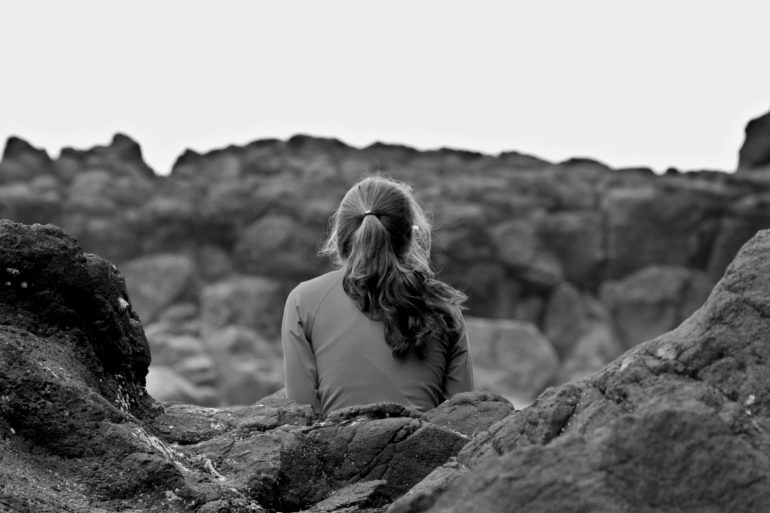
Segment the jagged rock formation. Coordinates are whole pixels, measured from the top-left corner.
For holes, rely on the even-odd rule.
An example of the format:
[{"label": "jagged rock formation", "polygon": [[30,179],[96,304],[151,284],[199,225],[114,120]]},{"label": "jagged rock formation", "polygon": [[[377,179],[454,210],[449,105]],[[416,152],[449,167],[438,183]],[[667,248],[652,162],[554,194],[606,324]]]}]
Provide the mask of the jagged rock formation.
[{"label": "jagged rock formation", "polygon": [[100,257],[82,253],[72,237],[52,226],[27,226],[2,220],[0,234],[0,508],[11,511],[68,512],[249,512],[298,511],[322,513],[486,512],[507,511],[687,512],[704,511],[763,512],[770,500],[770,357],[766,341],[770,328],[770,231],[759,232],[740,252],[703,307],[673,331],[629,350],[599,373],[584,380],[549,389],[530,406],[518,412],[496,393],[465,393],[422,415],[390,403],[346,408],[323,417],[276,394],[249,406],[216,409],[177,403],[157,403],[143,388],[149,362],[148,344],[117,269]]},{"label": "jagged rock formation", "polygon": [[[396,405],[381,404],[340,410],[323,419],[309,407],[273,396],[251,406],[217,410],[182,404],[160,404],[146,393],[144,383],[150,361],[149,345],[127,295],[121,274],[108,261],[81,251],[73,238],[57,227],[0,222],[0,487],[0,508],[4,511],[69,512],[144,511],[254,512],[311,510],[316,511],[377,511],[459,451],[473,434],[509,414],[514,408],[499,396],[470,393],[442,405],[426,417]],[[475,411],[472,425],[461,413]]]},{"label": "jagged rock formation", "polygon": [[[529,402],[545,387],[592,373],[632,345],[672,329],[696,309],[741,246],[760,229],[770,227],[770,183],[757,173],[672,172],[660,177],[645,169],[613,169],[589,159],[574,159],[557,164],[514,152],[493,156],[455,150],[419,151],[401,146],[378,144],[358,150],[336,140],[297,136],[286,141],[264,140],[202,154],[188,151],[179,158],[168,178],[154,175],[144,163],[138,143],[118,134],[109,145],[81,151],[67,149],[55,160],[16,137],[8,140],[0,167],[0,216],[24,222],[51,222],[72,232],[84,247],[116,263],[125,272],[130,299],[145,326],[153,351],[166,356],[151,367],[148,382],[158,396],[208,405],[247,404],[281,387],[277,331],[286,294],[297,282],[328,270],[328,263],[315,254],[327,230],[327,221],[345,190],[363,175],[378,171],[412,183],[435,223],[434,258],[441,277],[470,294],[468,316],[486,318],[483,333],[504,333],[511,320],[524,324],[544,346],[521,354],[542,355],[523,363],[541,377],[534,389],[519,390],[502,378],[494,381],[504,395]],[[251,360],[250,367],[230,362]]]}]

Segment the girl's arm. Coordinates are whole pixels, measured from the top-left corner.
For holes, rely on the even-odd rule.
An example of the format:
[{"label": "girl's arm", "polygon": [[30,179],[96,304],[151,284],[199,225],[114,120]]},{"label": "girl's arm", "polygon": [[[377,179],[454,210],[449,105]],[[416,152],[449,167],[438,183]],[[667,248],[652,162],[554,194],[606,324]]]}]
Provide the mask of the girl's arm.
[{"label": "girl's arm", "polygon": [[473,371],[467,330],[461,316],[461,336],[451,350],[445,383],[445,390],[447,399],[461,392],[472,391],[474,387]]},{"label": "girl's arm", "polygon": [[284,369],[287,397],[299,403],[310,404],[314,407],[320,409],[320,402],[317,390],[318,377],[315,358],[312,347],[305,331],[299,306],[298,296],[295,289],[290,293],[285,306],[282,324],[281,334],[284,362]]}]

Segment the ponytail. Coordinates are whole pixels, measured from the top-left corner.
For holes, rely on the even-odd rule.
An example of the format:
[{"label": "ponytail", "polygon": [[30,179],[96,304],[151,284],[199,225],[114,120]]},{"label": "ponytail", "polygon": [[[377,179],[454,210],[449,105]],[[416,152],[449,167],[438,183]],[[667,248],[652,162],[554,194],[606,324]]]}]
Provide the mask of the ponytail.
[{"label": "ponytail", "polygon": [[363,180],[348,191],[333,217],[331,234],[322,252],[330,256],[333,262],[343,268],[343,288],[360,310],[372,320],[383,321],[385,328],[385,339],[396,358],[404,358],[411,350],[422,359],[429,344],[446,344],[455,342],[460,335],[459,308],[466,299],[465,295],[435,278],[429,264],[430,228],[421,209],[407,186],[381,177],[372,177]]}]

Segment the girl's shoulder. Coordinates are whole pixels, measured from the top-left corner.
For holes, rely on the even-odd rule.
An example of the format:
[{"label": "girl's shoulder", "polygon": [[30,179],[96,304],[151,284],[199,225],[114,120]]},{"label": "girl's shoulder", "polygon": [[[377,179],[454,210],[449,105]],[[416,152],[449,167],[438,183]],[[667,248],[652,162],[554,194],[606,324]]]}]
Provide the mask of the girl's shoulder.
[{"label": "girl's shoulder", "polygon": [[320,303],[323,299],[337,284],[341,283],[343,275],[343,271],[338,269],[326,273],[306,281],[300,283],[291,291],[290,296],[305,303]]}]

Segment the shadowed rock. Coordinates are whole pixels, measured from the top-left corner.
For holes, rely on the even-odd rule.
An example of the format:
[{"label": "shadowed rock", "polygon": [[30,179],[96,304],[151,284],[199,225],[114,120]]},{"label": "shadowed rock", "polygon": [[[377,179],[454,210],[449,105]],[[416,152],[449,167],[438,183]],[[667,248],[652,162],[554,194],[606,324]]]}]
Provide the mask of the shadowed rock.
[{"label": "shadowed rock", "polygon": [[770,346],[766,345],[770,327],[770,231],[763,231],[745,245],[703,307],[675,330],[632,349],[595,376],[583,381],[547,390],[532,406],[508,416],[466,445],[457,458],[462,467],[451,474],[451,482],[424,487],[420,500],[399,503],[392,511],[470,512],[525,511],[640,511],[723,511],[762,512],[770,500]]}]

